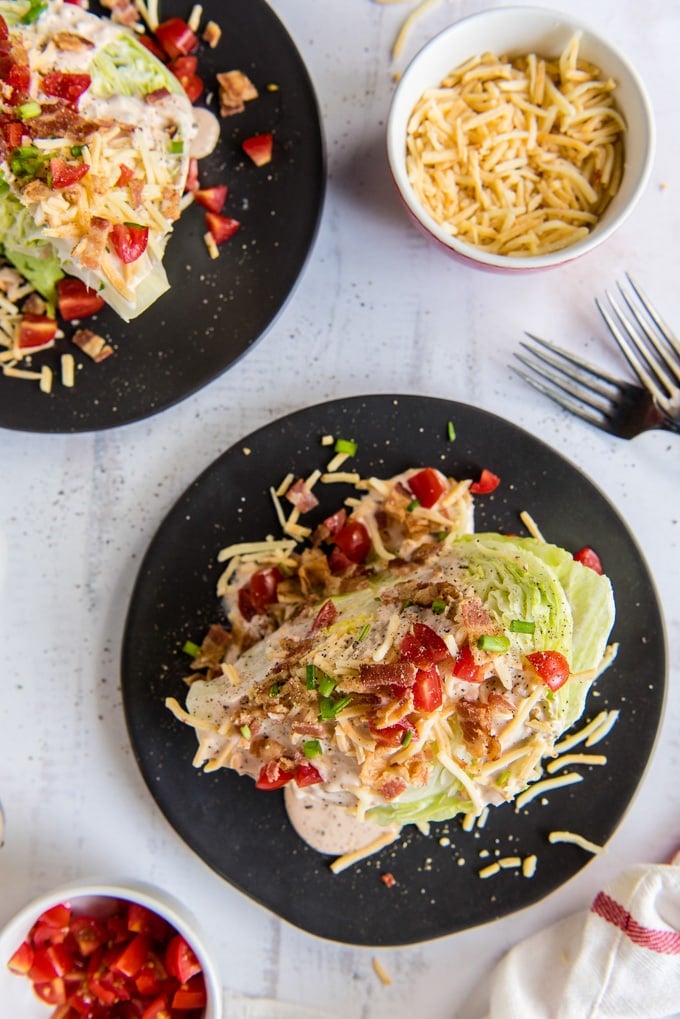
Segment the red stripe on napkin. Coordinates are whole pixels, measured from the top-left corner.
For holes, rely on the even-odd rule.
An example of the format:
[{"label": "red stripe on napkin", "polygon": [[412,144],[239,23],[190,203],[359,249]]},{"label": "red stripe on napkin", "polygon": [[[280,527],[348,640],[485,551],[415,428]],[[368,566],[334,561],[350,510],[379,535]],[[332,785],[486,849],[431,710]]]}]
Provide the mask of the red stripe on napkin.
[{"label": "red stripe on napkin", "polygon": [[673,931],[656,930],[648,928],[639,923],[622,905],[601,890],[596,897],[591,907],[591,911],[606,921],[617,927],[631,939],[635,944],[660,954],[680,955],[680,933]]}]

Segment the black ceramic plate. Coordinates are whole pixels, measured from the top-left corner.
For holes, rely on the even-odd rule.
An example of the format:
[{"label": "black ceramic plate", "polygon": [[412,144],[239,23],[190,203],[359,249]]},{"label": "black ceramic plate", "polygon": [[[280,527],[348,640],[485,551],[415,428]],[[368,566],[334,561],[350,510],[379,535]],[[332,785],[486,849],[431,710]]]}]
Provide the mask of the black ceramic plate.
[{"label": "black ceramic plate", "polygon": [[[118,426],[155,414],[198,390],[233,364],[262,336],[282,308],[297,281],[315,237],[324,194],[325,170],[322,134],[314,90],[305,67],[287,31],[264,0],[204,0],[203,21],[214,19],[224,29],[218,48],[201,47],[199,67],[208,87],[214,89],[217,72],[237,68],[248,74],[261,94],[243,113],[223,119],[221,139],[214,154],[201,161],[201,183],[227,183],[230,189],[224,213],[240,220],[242,229],[221,247],[219,259],[211,260],[204,243],[204,210],[192,206],[182,216],[167,247],[165,263],[172,288],[140,317],[127,325],[108,309],[87,322],[113,345],[116,353],[98,366],[79,354],[76,387],[67,390],[58,381],[59,352],[73,347],[69,344],[37,356],[35,363],[50,363],[56,372],[52,395],[41,394],[36,384],[0,376],[0,427],[39,432],[81,432]],[[270,131],[274,133],[274,158],[268,166],[256,168],[239,148],[248,135]],[[185,16],[190,7],[182,0],[162,0],[163,17]]]},{"label": "black ceramic plate", "polygon": [[[379,395],[342,400],[306,409],[265,426],[226,452],[195,481],[165,520],[146,555],[131,600],[122,656],[123,697],[130,738],[142,773],[158,805],[177,832],[203,860],[236,887],[296,926],[328,939],[364,945],[397,945],[423,941],[496,919],[539,900],[576,874],[592,857],[576,846],[547,842],[552,829],[570,829],[602,845],[610,838],[632,798],[651,752],[661,712],[665,679],[665,640],[654,587],[637,547],[617,513],[589,480],[542,442],[502,419],[465,405],[432,398]],[[303,477],[329,460],[319,438],[326,433],[359,441],[354,465],[361,474],[392,475],[410,466],[433,465],[456,477],[476,477],[484,466],[501,476],[502,484],[491,496],[477,497],[476,530],[523,531],[518,512],[529,510],[547,539],[574,551],[588,543],[598,550],[615,587],[618,614],[614,637],[622,645],[616,661],[598,682],[585,717],[590,718],[604,708],[621,708],[620,720],[599,750],[607,753],[607,767],[583,768],[584,781],[535,800],[518,814],[510,804],[492,810],[484,829],[465,833],[457,820],[433,826],[429,838],[409,827],[400,843],[334,877],[328,859],[306,847],[287,822],[281,793],[258,793],[250,780],[225,770],[206,775],[191,767],[196,735],[164,709],[167,694],[183,698],[187,659],[180,649],[187,639],[199,641],[209,623],[223,620],[215,593],[218,549],[229,543],[279,533],[268,489],[290,471]],[[532,880],[508,869],[485,881],[477,871],[497,856],[534,854],[539,858]],[[331,484],[324,489],[315,520],[337,507],[350,490]],[[390,871],[397,883],[387,889],[380,876]],[[447,422],[455,424],[456,441],[447,440]]]}]

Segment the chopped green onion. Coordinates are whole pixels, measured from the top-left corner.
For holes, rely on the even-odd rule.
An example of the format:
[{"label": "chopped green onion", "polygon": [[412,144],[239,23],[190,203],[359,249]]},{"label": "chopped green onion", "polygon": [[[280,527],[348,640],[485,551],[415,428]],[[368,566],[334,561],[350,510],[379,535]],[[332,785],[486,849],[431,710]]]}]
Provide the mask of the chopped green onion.
[{"label": "chopped green onion", "polygon": [[359,642],[363,641],[366,637],[371,629],[371,623],[365,623],[358,635],[357,640]]},{"label": "chopped green onion", "polygon": [[171,154],[182,154],[184,150],[184,145],[183,141],[179,140],[170,141],[169,150]]},{"label": "chopped green onion", "polygon": [[401,746],[404,747],[408,746],[411,741],[413,735],[410,730],[405,730],[401,740]]},{"label": "chopped green onion", "polygon": [[308,760],[316,757],[322,755],[323,751],[320,742],[317,740],[308,740],[303,743],[303,751],[304,755]]},{"label": "chopped green onion", "polygon": [[281,683],[273,683],[269,689],[269,696],[274,698],[278,696],[280,692],[281,687]]},{"label": "chopped green onion", "polygon": [[348,706],[351,701],[351,696],[345,696],[334,702],[329,698],[322,698],[319,703],[320,714],[319,718],[321,721],[334,719],[344,708]]},{"label": "chopped green onion", "polygon": [[432,603],[432,611],[436,614],[441,614],[445,612],[446,608],[446,602],[442,599],[435,599]]},{"label": "chopped green onion", "polygon": [[406,508],[406,512],[412,512],[420,505],[420,501],[416,498],[415,498],[409,502]]},{"label": "chopped green onion", "polygon": [[32,119],[39,116],[43,112],[39,103],[31,100],[17,107],[17,112],[20,118],[24,120]]},{"label": "chopped green onion", "polygon": [[293,571],[291,569],[287,564],[281,562],[276,565],[281,575],[285,578],[291,577],[293,575]]},{"label": "chopped green onion", "polygon": [[511,632],[530,634],[535,633],[535,625],[534,621],[526,620],[515,619],[511,620],[509,628]]},{"label": "chopped green onion", "polygon": [[244,725],[240,727],[240,732],[244,739],[250,740],[251,736],[251,730],[248,725]]},{"label": "chopped green onion", "polygon": [[497,652],[504,652],[508,650],[510,645],[509,637],[502,635],[497,635],[485,634],[478,637],[477,646],[482,650]]},{"label": "chopped green onion", "polygon": [[200,646],[193,642],[188,640],[185,643],[182,648],[183,652],[193,658],[197,657],[201,650]]},{"label": "chopped green onion", "polygon": [[19,19],[22,24],[30,24],[37,20],[40,15],[47,9],[47,4],[46,0],[31,0],[29,7],[23,16]]},{"label": "chopped green onion", "polygon": [[452,421],[448,421],[447,426],[447,437],[449,441],[454,441],[456,437],[455,429],[454,425]]},{"label": "chopped green onion", "polygon": [[316,668],[314,664],[307,664],[305,669],[306,679],[306,688],[310,690],[312,689],[316,689],[317,684],[316,675]]},{"label": "chopped green onion", "polygon": [[0,178],[0,196],[6,194],[9,190],[9,184],[4,178]]},{"label": "chopped green onion", "polygon": [[73,145],[70,149],[71,155],[75,158],[79,157],[82,155],[84,147],[83,145]]},{"label": "chopped green onion", "polygon": [[444,541],[448,536],[449,532],[443,530],[435,533],[434,536],[437,541]]},{"label": "chopped green onion", "polygon": [[334,448],[335,453],[342,453],[350,456],[354,456],[358,450],[358,445],[355,441],[339,438],[335,441]]},{"label": "chopped green onion", "polygon": [[336,685],[336,681],[329,676],[324,674],[319,683],[318,688],[320,696],[328,698],[333,691]]},{"label": "chopped green onion", "polygon": [[500,787],[504,786],[508,781],[510,774],[509,770],[504,770],[498,777],[496,781],[496,785]]}]

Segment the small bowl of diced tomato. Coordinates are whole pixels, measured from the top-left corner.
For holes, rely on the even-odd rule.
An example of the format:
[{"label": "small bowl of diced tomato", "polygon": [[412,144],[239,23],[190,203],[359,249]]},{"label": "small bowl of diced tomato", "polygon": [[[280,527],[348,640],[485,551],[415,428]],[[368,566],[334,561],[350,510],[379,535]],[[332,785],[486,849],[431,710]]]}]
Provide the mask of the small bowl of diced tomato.
[{"label": "small bowl of diced tomato", "polygon": [[202,938],[187,910],[167,893],[145,884],[81,884],[66,885],[39,898],[20,911],[0,933],[0,998],[3,1014],[23,1019],[222,1019],[222,987]]}]

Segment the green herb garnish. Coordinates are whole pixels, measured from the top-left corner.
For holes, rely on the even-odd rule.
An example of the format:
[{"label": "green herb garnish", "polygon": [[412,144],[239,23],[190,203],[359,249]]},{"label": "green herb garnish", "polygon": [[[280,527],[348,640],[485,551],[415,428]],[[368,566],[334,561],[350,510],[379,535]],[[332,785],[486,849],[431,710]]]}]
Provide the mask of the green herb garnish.
[{"label": "green herb garnish", "polygon": [[479,637],[477,641],[477,646],[482,650],[501,653],[507,651],[510,645],[509,637],[502,635],[498,635],[484,634]]},{"label": "green herb garnish", "polygon": [[183,646],[182,651],[191,657],[194,658],[198,656],[201,650],[200,646],[193,642],[194,641],[187,640]]},{"label": "green herb garnish", "polygon": [[509,628],[511,632],[530,634],[535,633],[535,622],[528,620],[512,619]]},{"label": "green herb garnish", "polygon": [[318,756],[322,755],[323,751],[320,742],[317,740],[309,740],[303,743],[303,750],[304,756],[308,759],[312,759]]}]

